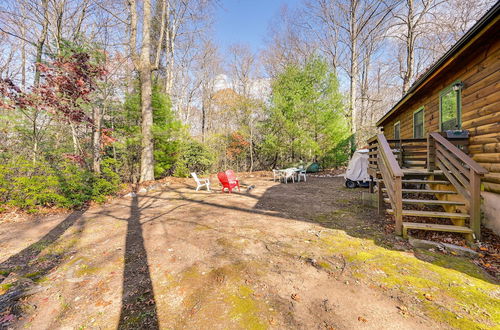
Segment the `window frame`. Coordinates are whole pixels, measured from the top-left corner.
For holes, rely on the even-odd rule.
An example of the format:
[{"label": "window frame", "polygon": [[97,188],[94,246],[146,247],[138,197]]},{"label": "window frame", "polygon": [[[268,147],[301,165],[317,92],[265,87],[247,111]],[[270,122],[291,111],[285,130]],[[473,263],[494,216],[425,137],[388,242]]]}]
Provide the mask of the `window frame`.
[{"label": "window frame", "polygon": [[[413,112],[412,123],[413,121],[413,138],[424,138],[425,136],[425,106],[422,106]],[[420,137],[416,137],[415,134],[415,115],[422,110],[422,136]]]},{"label": "window frame", "polygon": [[[400,121],[398,121],[394,123],[393,128],[393,139],[396,140],[401,140],[401,128]],[[399,136],[397,139],[395,136],[395,127],[398,126],[398,130]]]},{"label": "window frame", "polygon": [[[451,91],[454,91],[453,86],[457,84],[461,84],[463,82],[460,80],[456,80],[442,90],[440,91],[439,96],[439,131],[443,133],[442,122],[442,100],[443,96],[447,94]],[[460,87],[456,92],[457,104],[457,112],[456,110],[457,118],[458,129],[459,131],[462,127],[462,106],[461,102],[462,98],[462,88],[464,87]]]}]

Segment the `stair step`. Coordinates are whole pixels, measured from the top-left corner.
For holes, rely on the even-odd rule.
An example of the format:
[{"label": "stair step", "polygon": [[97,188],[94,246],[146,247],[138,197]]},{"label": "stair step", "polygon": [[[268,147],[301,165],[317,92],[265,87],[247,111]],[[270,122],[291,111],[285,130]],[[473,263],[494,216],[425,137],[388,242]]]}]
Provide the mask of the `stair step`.
[{"label": "stair step", "polygon": [[441,171],[437,171],[431,172],[424,169],[419,170],[417,169],[409,169],[405,168],[403,169],[402,169],[404,174],[407,175],[420,176],[439,175],[443,175],[443,172]]},{"label": "stair step", "polygon": [[[403,204],[415,204],[436,205],[448,205],[461,206],[465,206],[465,202],[456,201],[436,200],[431,200],[411,199],[402,199]],[[384,198],[385,203],[390,203],[390,202],[389,198]]]},{"label": "stair step", "polygon": [[425,165],[426,161],[425,159],[413,158],[415,159],[408,160],[404,160],[403,162],[404,164],[413,165]]},{"label": "stair step", "polygon": [[439,184],[448,185],[452,184],[448,181],[442,180],[429,180],[411,179],[404,179],[403,178],[402,183],[419,184]]},{"label": "stair step", "polygon": [[[457,192],[456,191],[442,190],[421,189],[402,189],[402,192],[405,193],[416,193],[435,194],[457,194]],[[383,193],[384,192],[387,192],[387,188],[382,188]]]},{"label": "stair step", "polygon": [[[431,217],[434,218],[446,218],[461,219],[465,219],[470,218],[470,215],[462,213],[440,212],[431,211],[411,210],[402,210],[402,215],[405,216]],[[392,214],[394,213],[393,209],[386,209],[387,213]]]},{"label": "stair step", "polygon": [[[452,184],[448,181],[444,180],[431,180],[413,179],[404,179],[403,178],[402,183],[419,184],[439,184],[448,185]],[[375,181],[380,182],[378,181],[382,182],[385,181],[382,179],[378,179]]]},{"label": "stair step", "polygon": [[409,229],[417,229],[424,230],[437,231],[452,232],[465,233],[469,234],[473,232],[470,228],[462,226],[447,225],[435,224],[419,223],[407,222],[403,222],[403,231],[405,232]]}]

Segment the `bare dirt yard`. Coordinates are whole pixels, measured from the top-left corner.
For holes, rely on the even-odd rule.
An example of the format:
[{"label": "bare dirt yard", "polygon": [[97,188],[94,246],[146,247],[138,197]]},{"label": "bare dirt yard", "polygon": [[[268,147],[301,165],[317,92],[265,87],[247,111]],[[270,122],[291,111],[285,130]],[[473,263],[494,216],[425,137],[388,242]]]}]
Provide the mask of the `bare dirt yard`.
[{"label": "bare dirt yard", "polygon": [[361,189],[347,190],[341,178],[309,177],[307,182],[280,185],[267,176],[243,177],[244,186],[255,185],[254,189],[243,188],[240,193],[194,192],[192,180],[167,182],[156,189],[133,197],[118,198],[105,205],[62,215],[48,216],[30,221],[0,223],[0,328],[57,329],[306,329],[483,329],[500,327],[500,286],[469,259],[430,250],[416,250],[386,230],[387,219],[378,216],[375,209],[361,205]]}]

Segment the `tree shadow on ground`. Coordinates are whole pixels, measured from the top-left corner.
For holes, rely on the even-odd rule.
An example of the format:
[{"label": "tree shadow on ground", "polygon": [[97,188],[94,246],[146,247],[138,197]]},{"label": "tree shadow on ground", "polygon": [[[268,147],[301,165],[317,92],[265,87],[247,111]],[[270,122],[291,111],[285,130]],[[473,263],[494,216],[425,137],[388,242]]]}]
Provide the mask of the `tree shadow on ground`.
[{"label": "tree shadow on ground", "polygon": [[123,275],[122,304],[118,329],[136,329],[140,328],[155,329],[159,329],[156,305],[153,288],[148,262],[147,254],[144,242],[141,218],[141,210],[148,205],[140,207],[137,195],[131,198],[130,216],[127,220],[127,230],[125,248],[125,261]]},{"label": "tree shadow on ground", "polygon": [[[386,219],[378,214],[376,208],[363,205],[361,199],[361,189],[349,189],[344,187],[342,178],[316,178],[312,177],[306,182],[291,184],[277,184],[267,188],[263,195],[259,197],[245,192],[232,194],[257,199],[256,205],[252,208],[242,207],[235,204],[226,205],[213,202],[208,199],[200,200],[189,196],[201,194],[192,192],[186,193],[179,189],[168,187],[164,190],[174,192],[179,195],[179,200],[220,208],[273,217],[281,219],[285,218],[318,224],[326,228],[344,231],[349,236],[373,241],[377,245],[387,250],[402,251],[414,250],[409,244],[394,234],[392,224],[388,223]],[[453,269],[473,277],[496,284],[495,280],[470,262],[470,267],[457,267],[459,257],[451,256],[431,256],[424,251],[415,250],[415,257],[425,262],[434,264],[440,267]],[[327,194],[318,192],[318,185],[327,186]],[[454,258],[452,260],[445,260],[444,257]],[[153,198],[164,199],[158,196]]]},{"label": "tree shadow on ground", "polygon": [[[315,190],[318,180],[314,178],[307,183],[300,183],[304,186],[296,185],[275,185],[266,190],[255,207],[260,210],[269,209],[269,200],[273,201],[272,206],[275,211],[284,212],[288,215],[293,214],[293,218],[318,224],[326,228],[340,230],[352,237],[371,240],[377,245],[385,249],[399,251],[414,250],[415,257],[423,261],[442,267],[455,270],[491,283],[498,284],[495,280],[484,271],[470,263],[470,267],[459,267],[458,256],[448,256],[437,253],[432,257],[426,250],[414,249],[407,241],[394,234],[394,224],[383,215],[379,215],[376,208],[363,204],[360,192],[369,190],[364,188],[349,189],[344,186],[342,178],[320,179],[331,188],[331,194],[319,197]],[[311,214],[311,207],[318,203],[325,206],[315,214]],[[274,196],[280,196],[279,204]],[[304,209],[304,205],[309,206]]]},{"label": "tree shadow on ground", "polygon": [[17,305],[18,300],[37,291],[37,287],[36,282],[45,276],[60,265],[64,259],[67,250],[76,244],[77,239],[72,241],[70,245],[63,251],[54,251],[46,255],[43,261],[38,260],[41,252],[46,248],[53,244],[67,232],[69,228],[78,223],[78,227],[75,234],[79,236],[84,223],[83,221],[78,221],[86,211],[87,207],[83,209],[73,212],[36,242],[10,257],[0,264],[0,271],[3,276],[7,277],[13,272],[16,276],[15,280],[10,285],[12,289],[0,297],[0,313],[4,312],[7,308]]}]

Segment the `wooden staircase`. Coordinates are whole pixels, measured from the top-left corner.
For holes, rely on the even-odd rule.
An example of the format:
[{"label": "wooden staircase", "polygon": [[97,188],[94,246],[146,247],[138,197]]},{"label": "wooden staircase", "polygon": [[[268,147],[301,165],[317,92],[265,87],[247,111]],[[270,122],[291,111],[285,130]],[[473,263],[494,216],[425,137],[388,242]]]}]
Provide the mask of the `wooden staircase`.
[{"label": "wooden staircase", "polygon": [[[458,195],[457,191],[453,189],[451,182],[440,172],[430,172],[423,169],[417,172],[403,168],[402,187],[401,191],[402,193],[402,237],[408,238],[408,229],[453,232],[461,233],[465,234],[468,240],[472,240],[473,231],[470,227],[465,225],[470,219],[470,214],[458,212],[459,207],[461,211],[466,207],[466,202],[462,200],[454,200],[438,199],[439,195],[443,196],[448,195]],[[416,219],[429,220],[429,218],[442,219],[438,222],[452,221],[452,224],[416,222],[415,223]],[[387,188],[381,188],[384,203],[391,205],[389,196],[387,194]],[[381,178],[377,180],[379,187],[384,187],[384,180]],[[394,211],[391,207],[385,210],[389,214],[394,215]],[[415,221],[404,221],[409,218]],[[439,185],[440,189],[432,189]],[[427,210],[430,206],[433,210]]]},{"label": "wooden staircase", "polygon": [[[369,140],[369,173],[378,184],[379,208],[379,213],[386,212],[394,216],[396,233],[408,237],[408,230],[426,230],[463,233],[468,240],[480,239],[480,179],[487,171],[469,157],[460,149],[438,133],[430,133],[428,139],[386,140],[382,133]],[[460,145],[468,141],[453,141]]]}]

